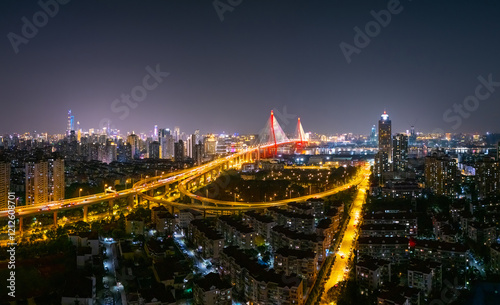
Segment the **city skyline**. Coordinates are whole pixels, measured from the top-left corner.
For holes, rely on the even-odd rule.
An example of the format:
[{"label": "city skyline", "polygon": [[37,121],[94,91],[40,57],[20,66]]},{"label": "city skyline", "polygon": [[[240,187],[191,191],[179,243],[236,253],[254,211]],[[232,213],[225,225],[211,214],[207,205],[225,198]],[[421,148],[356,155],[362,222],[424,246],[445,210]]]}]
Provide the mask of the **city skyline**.
[{"label": "city skyline", "polygon": [[[406,130],[413,126],[424,132],[439,130],[446,132],[496,132],[495,115],[498,111],[497,74],[499,43],[488,35],[500,27],[496,2],[454,2],[452,7],[446,3],[398,1],[389,18],[384,13],[391,1],[368,1],[328,3],[293,1],[261,4],[245,1],[221,14],[209,1],[204,6],[181,2],[151,2],[147,5],[127,1],[119,7],[97,2],[59,4],[57,11],[38,27],[35,34],[22,41],[23,27],[33,21],[33,15],[45,9],[34,2],[30,4],[6,1],[1,12],[6,37],[0,47],[6,73],[1,80],[5,103],[3,110],[10,114],[0,124],[0,130],[5,133],[41,130],[51,133],[60,133],[68,109],[79,115],[78,120],[88,128],[96,128],[107,118],[117,129],[149,132],[151,125],[178,126],[185,130],[203,129],[219,132],[232,130],[241,133],[256,133],[265,121],[268,109],[277,109],[302,118],[307,132],[367,134],[384,108],[393,116],[394,130]],[[379,20],[379,31],[361,48],[356,28],[364,30],[375,20]],[[134,93],[147,95],[141,102],[128,106],[122,95],[132,96],[137,86],[147,88]],[[81,18],[92,14],[92,22]],[[148,84],[142,81],[149,75]]]},{"label": "city skyline", "polygon": [[[76,120],[70,109],[66,118],[64,130],[62,129],[54,133],[50,133],[43,130],[23,131],[15,131],[10,133],[0,132],[3,135],[18,135],[29,134],[32,136],[47,134],[48,135],[61,135],[70,136],[70,131],[74,131],[76,135],[81,130],[82,136],[86,134],[99,134],[108,129],[107,124],[100,124],[100,126],[86,127],[85,124],[80,124],[80,121]],[[162,129],[169,130],[173,133],[179,130],[179,135],[183,134],[186,138],[192,134],[201,132],[199,126],[191,131],[175,126],[154,124],[149,130],[134,129],[128,130],[117,129],[115,125],[110,125],[108,136],[125,136],[133,134],[139,135],[152,136],[153,138],[157,137],[158,129]],[[395,130],[393,134],[406,134],[409,136],[411,132],[422,135],[437,134],[445,135],[446,134],[471,134],[480,135],[497,134],[497,132],[450,132],[438,128],[428,132],[416,130],[413,125],[403,130]],[[342,135],[366,136],[368,141],[373,134],[374,124],[371,129],[365,132],[357,133],[347,131],[345,132],[333,132],[322,134],[311,130],[303,131],[305,133],[313,134],[330,137]],[[296,127],[291,126],[295,124],[290,123],[291,116],[285,110],[283,114],[278,111],[278,117],[283,118],[277,121],[287,128],[283,130],[286,135],[291,135],[296,132]],[[231,131],[221,129],[217,131],[202,130],[201,134],[206,135],[258,135],[258,132],[243,133],[236,131]],[[389,118],[389,114],[384,110],[380,116]],[[300,121],[300,117],[293,117],[292,122]],[[261,127],[260,132],[263,132]],[[379,135],[376,132],[375,136]]]}]

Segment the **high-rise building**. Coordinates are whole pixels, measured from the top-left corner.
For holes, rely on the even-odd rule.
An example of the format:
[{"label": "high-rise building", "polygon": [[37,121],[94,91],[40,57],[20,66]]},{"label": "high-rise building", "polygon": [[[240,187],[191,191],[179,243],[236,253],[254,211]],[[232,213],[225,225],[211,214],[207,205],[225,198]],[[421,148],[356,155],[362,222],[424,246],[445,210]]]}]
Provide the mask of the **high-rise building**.
[{"label": "high-rise building", "polygon": [[8,201],[8,193],[10,189],[10,178],[11,166],[10,162],[6,162],[0,161],[0,210],[5,210],[7,209]]},{"label": "high-rise building", "polygon": [[130,144],[131,148],[131,158],[133,159],[138,158],[139,154],[140,154],[139,141],[140,141],[139,137],[135,134],[130,134],[132,135],[128,135],[127,139],[127,143]]},{"label": "high-rise building", "polygon": [[499,161],[496,161],[491,158],[484,157],[476,161],[475,165],[476,169],[476,176],[475,174],[477,189],[478,187],[478,194],[480,198],[484,198],[491,194],[500,189],[500,166]]},{"label": "high-rise building", "polygon": [[101,162],[108,163],[108,164],[117,160],[117,147],[115,143],[110,139],[106,139],[106,140],[105,144],[94,144],[98,146],[98,158]]},{"label": "high-rise building", "polygon": [[408,166],[408,136],[404,134],[397,133],[393,138],[393,171],[399,172],[403,172],[407,170]]},{"label": "high-rise building", "polygon": [[174,139],[169,129],[159,129],[158,134],[158,139],[160,146],[160,158],[165,159],[172,159],[174,155]]},{"label": "high-rise building", "polygon": [[55,201],[64,199],[65,193],[64,159],[56,158],[52,158],[47,160],[30,161],[26,162],[25,167],[26,204],[29,205],[37,204],[51,201]]},{"label": "high-rise building", "polygon": [[203,146],[200,141],[199,143],[195,145],[194,152],[194,154],[193,159],[197,166],[202,164],[203,154]]},{"label": "high-rise building", "polygon": [[48,182],[49,178],[48,171],[48,162],[44,161],[28,161],[25,165],[25,176],[26,198],[26,205],[30,205],[48,202],[49,196]]},{"label": "high-rise building", "polygon": [[187,157],[192,158],[194,153],[194,144],[192,139],[194,138],[193,135],[189,135],[187,140],[186,143],[186,153]]},{"label": "high-rise building", "polygon": [[180,139],[181,134],[180,132],[180,128],[177,126],[175,126],[174,129],[174,134],[173,134],[175,142],[178,142]]},{"label": "high-rise building", "polygon": [[190,135],[187,140],[186,147],[187,152],[187,156],[194,159],[195,155],[195,147],[198,143],[200,140],[199,129],[197,129],[194,134]]},{"label": "high-rise building", "polygon": [[385,110],[379,121],[378,128],[378,144],[379,152],[381,151],[387,153],[389,163],[392,163],[392,140],[391,121],[388,115]]},{"label": "high-rise building", "polygon": [[184,141],[180,140],[174,144],[174,160],[177,162],[183,162],[185,159],[185,152]]},{"label": "high-rise building", "polygon": [[204,138],[204,155],[207,156],[212,156],[216,154],[217,141],[216,140],[213,134]]},{"label": "high-rise building", "polygon": [[68,119],[67,123],[66,134],[69,136],[72,130],[76,130],[74,128],[74,115],[73,117],[72,113],[70,109],[68,112]]},{"label": "high-rise building", "polygon": [[425,160],[425,186],[433,191],[437,195],[453,196],[455,193],[455,189],[459,176],[456,160],[441,152],[432,154],[432,156],[427,156]]},{"label": "high-rise building", "polygon": [[153,140],[158,141],[159,134],[158,131],[159,133],[158,129],[158,125],[154,125],[153,136]]},{"label": "high-rise building", "polygon": [[391,122],[385,110],[378,123],[378,151],[375,156],[375,160],[374,171],[375,176],[379,178],[379,182],[382,183],[383,172],[384,173],[392,171],[392,139]]},{"label": "high-rise building", "polygon": [[49,201],[54,201],[63,200],[65,197],[65,178],[64,159],[55,158],[57,159],[48,159],[48,169],[49,177],[48,181]]},{"label": "high-rise building", "polygon": [[159,159],[160,157],[160,144],[158,141],[154,141],[149,144],[149,156],[147,156],[151,159]]},{"label": "high-rise building", "polygon": [[123,143],[119,143],[119,144],[117,148],[117,160],[120,162],[126,162],[130,160],[131,158],[132,153],[131,152],[131,148],[130,144],[121,142]]},{"label": "high-rise building", "polygon": [[497,144],[497,149],[496,160],[499,161],[500,161],[500,141],[498,141]]}]

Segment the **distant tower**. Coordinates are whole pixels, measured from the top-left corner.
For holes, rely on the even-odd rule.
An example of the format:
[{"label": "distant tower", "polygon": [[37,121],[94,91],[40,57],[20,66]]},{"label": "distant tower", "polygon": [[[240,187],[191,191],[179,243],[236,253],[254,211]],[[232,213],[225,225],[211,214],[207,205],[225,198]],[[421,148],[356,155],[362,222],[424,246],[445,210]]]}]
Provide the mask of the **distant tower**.
[{"label": "distant tower", "polygon": [[73,117],[72,113],[70,109],[68,112],[68,117],[66,133],[69,136],[72,130],[74,130],[74,115]]},{"label": "distant tower", "polygon": [[388,115],[385,110],[379,121],[378,130],[378,144],[379,152],[381,151],[387,153],[388,162],[392,164],[392,140],[391,121]]},{"label": "distant tower", "polygon": [[409,138],[409,145],[412,146],[416,145],[416,137],[415,130],[414,126],[411,126],[411,128]]},{"label": "distant tower", "polygon": [[175,126],[174,129],[174,134],[173,134],[175,142],[178,142],[180,139],[180,128],[177,126]]},{"label": "distant tower", "polygon": [[384,111],[378,124],[378,151],[375,158],[374,172],[375,176],[379,178],[379,183],[383,185],[383,173],[392,171],[392,143],[391,122],[387,113]]},{"label": "distant tower", "polygon": [[371,129],[370,137],[370,141],[372,144],[376,144],[377,143],[376,132],[376,127],[374,124]]},{"label": "distant tower", "polygon": [[158,141],[158,125],[154,125],[153,138],[154,141]]},{"label": "distant tower", "polygon": [[199,133],[200,133],[198,128],[196,131],[195,129],[195,133],[189,136],[187,142],[186,141],[187,153],[188,157],[193,158],[194,158],[195,154],[195,148],[199,141],[200,136]]}]

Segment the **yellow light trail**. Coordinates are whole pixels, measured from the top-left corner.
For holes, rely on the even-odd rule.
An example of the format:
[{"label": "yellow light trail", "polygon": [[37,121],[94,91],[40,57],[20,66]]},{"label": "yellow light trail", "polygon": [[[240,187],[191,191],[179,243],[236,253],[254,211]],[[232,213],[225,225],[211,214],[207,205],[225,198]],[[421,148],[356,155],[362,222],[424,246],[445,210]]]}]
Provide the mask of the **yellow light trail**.
[{"label": "yellow light trail", "polygon": [[340,248],[336,255],[334,263],[331,270],[329,279],[325,282],[324,293],[321,304],[333,304],[325,300],[328,290],[341,281],[347,278],[348,271],[345,270],[348,266],[348,261],[354,250],[354,246],[357,236],[358,224],[361,213],[362,207],[366,200],[366,196],[369,186],[369,170],[364,167],[363,172],[365,179],[359,184],[357,195],[353,202],[352,207],[349,214],[350,218],[346,228],[344,231],[344,235],[340,243]]}]

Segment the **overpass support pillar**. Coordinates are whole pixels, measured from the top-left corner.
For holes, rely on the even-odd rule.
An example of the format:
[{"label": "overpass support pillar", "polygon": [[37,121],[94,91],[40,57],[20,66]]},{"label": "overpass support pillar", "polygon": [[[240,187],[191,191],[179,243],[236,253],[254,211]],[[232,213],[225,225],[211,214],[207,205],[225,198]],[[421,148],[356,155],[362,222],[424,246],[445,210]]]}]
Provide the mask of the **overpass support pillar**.
[{"label": "overpass support pillar", "polygon": [[24,219],[23,217],[19,217],[19,232],[22,233],[23,233],[23,219]]},{"label": "overpass support pillar", "polygon": [[134,196],[136,195],[131,195],[127,197],[127,206],[133,207],[134,200]]},{"label": "overpass support pillar", "polygon": [[191,198],[191,203],[194,204],[195,203],[195,199],[193,198]]},{"label": "overpass support pillar", "polygon": [[58,214],[56,210],[53,214],[53,221],[54,227],[57,227],[57,214]]},{"label": "overpass support pillar", "polygon": [[87,222],[88,218],[88,206],[84,206],[83,209],[83,221],[86,222]]},{"label": "overpass support pillar", "polygon": [[142,197],[138,194],[136,196],[137,200],[137,204],[139,207],[142,203]]},{"label": "overpass support pillar", "polygon": [[113,215],[114,199],[113,201],[112,199],[108,201],[108,210],[110,215]]},{"label": "overpass support pillar", "polygon": [[[154,190],[150,190],[149,192],[148,190],[148,194],[150,197],[154,197]],[[149,210],[151,202],[150,200],[147,200],[147,207]]]}]

